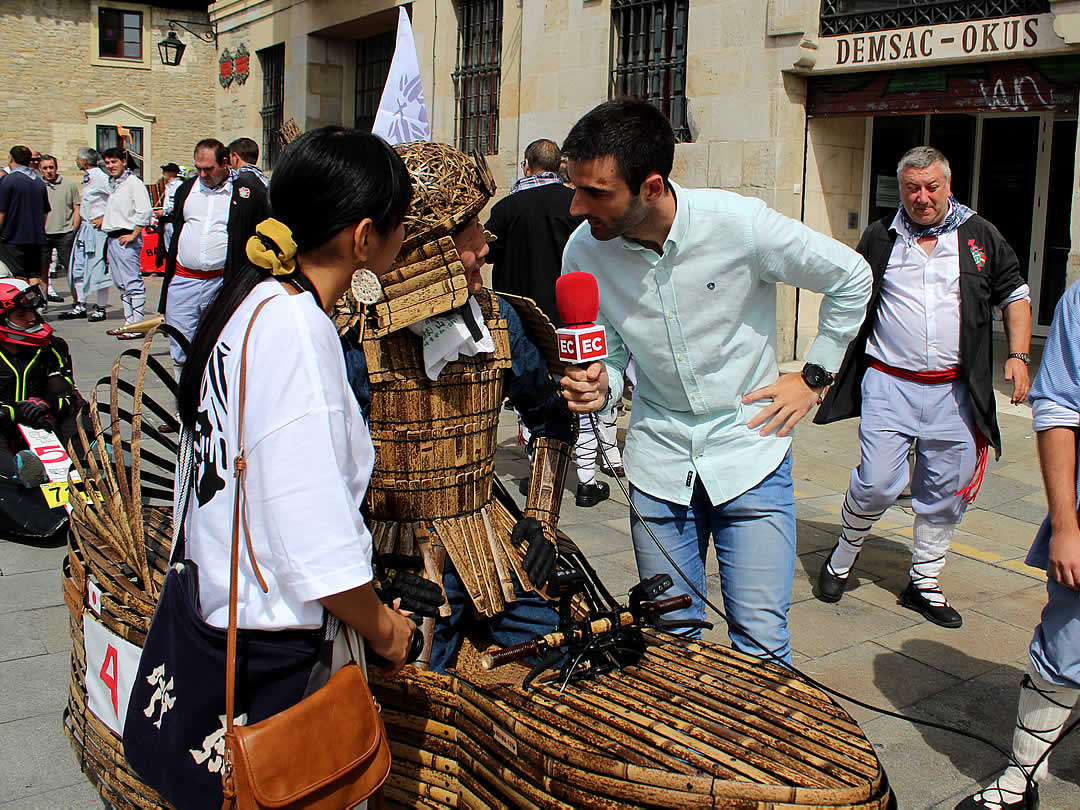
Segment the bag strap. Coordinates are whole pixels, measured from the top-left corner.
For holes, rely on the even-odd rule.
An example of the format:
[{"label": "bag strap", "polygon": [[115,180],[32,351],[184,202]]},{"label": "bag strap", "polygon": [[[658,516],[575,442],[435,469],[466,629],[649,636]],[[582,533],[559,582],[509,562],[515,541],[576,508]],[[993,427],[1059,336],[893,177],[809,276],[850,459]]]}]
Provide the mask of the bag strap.
[{"label": "bag strap", "polygon": [[247,327],[242,346],[237,401],[237,454],[234,460],[234,476],[236,480],[233,511],[229,603],[229,623],[227,635],[226,670],[226,730],[230,735],[233,731],[233,722],[235,703],[235,680],[238,612],[238,579],[240,526],[243,522],[247,550],[255,575],[264,593],[268,592],[268,587],[262,575],[253,551],[245,513],[246,495],[244,489],[246,461],[243,437],[244,408],[246,396],[246,358],[249,339],[256,319],[263,308],[273,298],[266,298],[257,306]]}]

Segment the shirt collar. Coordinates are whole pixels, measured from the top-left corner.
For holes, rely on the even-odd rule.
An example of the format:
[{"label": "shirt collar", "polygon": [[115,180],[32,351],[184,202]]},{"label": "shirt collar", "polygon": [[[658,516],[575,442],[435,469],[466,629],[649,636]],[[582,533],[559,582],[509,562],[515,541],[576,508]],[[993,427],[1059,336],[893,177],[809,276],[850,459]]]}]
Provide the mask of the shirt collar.
[{"label": "shirt collar", "polygon": [[196,182],[201,192],[209,194],[224,193],[227,189],[231,194],[231,182],[236,179],[237,173],[235,170],[230,169],[229,173],[223,181],[214,187],[208,187],[200,176]]},{"label": "shirt collar", "polygon": [[10,170],[13,173],[17,172],[36,179],[37,176],[29,167],[21,165],[17,165]]},{"label": "shirt collar", "polygon": [[562,183],[561,177],[557,173],[551,172],[539,172],[521,178],[515,182],[510,191],[511,194],[527,188],[532,188],[554,183]]},{"label": "shirt collar", "polygon": [[[678,247],[686,236],[689,228],[689,214],[687,200],[687,196],[679,185],[669,179],[668,183],[676,202],[676,210],[674,218],[663,246],[663,254],[667,255],[670,249]],[[625,248],[633,250],[649,250],[651,249],[625,237],[620,237]]]}]

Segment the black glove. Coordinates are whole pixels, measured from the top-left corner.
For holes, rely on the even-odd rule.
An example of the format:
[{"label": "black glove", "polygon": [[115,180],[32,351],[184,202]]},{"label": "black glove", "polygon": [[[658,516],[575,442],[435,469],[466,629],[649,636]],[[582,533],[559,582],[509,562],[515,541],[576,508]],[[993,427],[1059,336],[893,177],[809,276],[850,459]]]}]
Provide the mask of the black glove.
[{"label": "black glove", "polygon": [[542,524],[535,518],[527,517],[517,522],[512,531],[511,540],[515,546],[520,546],[523,541],[528,544],[526,554],[522,562],[522,566],[532,583],[539,589],[545,586],[555,570],[557,555],[556,547],[544,534]]},{"label": "black glove", "polygon": [[16,402],[13,406],[16,422],[35,428],[42,428],[53,429],[55,422],[50,406],[45,400],[35,397]]},{"label": "black glove", "polygon": [[400,609],[425,617],[433,617],[437,615],[438,609],[445,601],[442,590],[438,584],[429,581],[414,572],[422,569],[423,565],[421,558],[416,556],[393,554],[382,554],[374,557],[376,576],[375,589],[381,601],[391,605],[395,599],[400,598]]}]

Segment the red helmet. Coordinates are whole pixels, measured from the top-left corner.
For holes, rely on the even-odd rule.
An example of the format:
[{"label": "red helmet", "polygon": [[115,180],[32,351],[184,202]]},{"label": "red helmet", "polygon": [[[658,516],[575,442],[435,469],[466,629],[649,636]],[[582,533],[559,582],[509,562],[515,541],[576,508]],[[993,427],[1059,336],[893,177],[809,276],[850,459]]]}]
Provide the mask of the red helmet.
[{"label": "red helmet", "polygon": [[[18,346],[40,347],[48,345],[53,333],[51,326],[44,322],[37,310],[45,300],[38,285],[31,286],[19,279],[8,278],[0,280],[0,342]],[[17,325],[12,322],[12,315],[17,312],[28,313],[33,317],[27,325]]]}]

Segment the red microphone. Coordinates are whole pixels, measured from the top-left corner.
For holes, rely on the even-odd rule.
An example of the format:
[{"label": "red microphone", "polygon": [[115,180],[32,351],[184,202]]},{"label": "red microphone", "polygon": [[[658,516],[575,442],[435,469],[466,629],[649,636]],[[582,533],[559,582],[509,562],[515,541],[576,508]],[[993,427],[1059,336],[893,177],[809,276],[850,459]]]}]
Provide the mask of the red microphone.
[{"label": "red microphone", "polygon": [[607,356],[605,327],[594,325],[598,312],[598,288],[594,276],[585,272],[573,272],[560,276],[556,282],[556,296],[559,313],[566,326],[557,330],[560,361],[583,365]]}]

